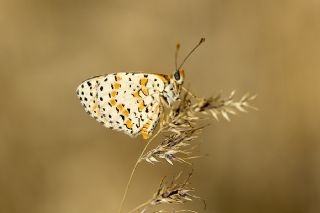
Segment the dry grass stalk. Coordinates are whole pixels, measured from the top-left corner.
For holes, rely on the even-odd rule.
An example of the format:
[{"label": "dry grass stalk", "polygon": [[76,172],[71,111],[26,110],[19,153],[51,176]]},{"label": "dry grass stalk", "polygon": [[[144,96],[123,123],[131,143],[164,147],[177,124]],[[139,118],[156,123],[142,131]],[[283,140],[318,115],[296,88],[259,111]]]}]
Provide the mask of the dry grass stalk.
[{"label": "dry grass stalk", "polygon": [[[247,108],[256,109],[249,104],[256,96],[245,95],[238,100],[234,98],[235,92],[233,91],[226,99],[219,95],[205,99],[196,97],[189,92],[184,93],[181,99],[172,106],[161,121],[160,128],[156,134],[148,141],[136,162],[129,178],[121,204],[119,212],[121,212],[122,208],[124,202],[135,171],[139,163],[146,161],[153,164],[161,159],[165,159],[168,163],[173,164],[173,161],[190,164],[188,160],[195,158],[192,151],[197,147],[193,142],[198,136],[201,131],[205,126],[201,123],[212,115],[217,121],[221,116],[230,122],[230,115],[238,114],[236,112],[247,112]],[[193,198],[199,198],[191,194],[192,190],[183,188],[189,184],[190,176],[184,184],[174,184],[168,185],[163,182],[153,200],[148,203],[148,205],[157,205],[163,203],[182,203]],[[165,140],[154,148],[146,152],[149,145],[160,134],[165,134]],[[174,212],[189,212],[193,212],[190,210],[180,210]],[[173,192],[175,189],[175,194],[166,193],[171,190]],[[141,209],[141,205],[140,207],[135,209]]]},{"label": "dry grass stalk", "polygon": [[230,115],[236,115],[238,111],[239,112],[247,112],[247,109],[252,109],[256,110],[258,109],[249,104],[252,101],[256,98],[256,95],[251,95],[247,94],[241,97],[238,101],[234,99],[235,93],[233,90],[227,98],[222,98],[221,94],[218,95],[214,97],[211,97],[207,99],[203,99],[199,101],[192,105],[192,110],[195,112],[199,112],[203,114],[207,114],[209,113],[217,120],[219,120],[220,115],[227,120],[230,121]]},{"label": "dry grass stalk", "polygon": [[198,138],[198,134],[200,134],[203,127],[198,128],[189,128],[179,132],[179,134],[173,133],[167,136],[162,143],[157,146],[143,155],[140,161],[144,160],[148,162],[153,164],[161,159],[164,159],[173,166],[173,161],[177,161],[177,162],[190,164],[188,160],[199,157],[197,156],[193,156],[193,150],[198,146],[191,144],[194,140]]},{"label": "dry grass stalk", "polygon": [[[179,183],[179,179],[181,176],[182,172],[180,172],[177,176],[173,178],[171,182],[165,181],[165,176],[161,181],[159,187],[156,192],[153,196],[154,197],[136,208],[129,213],[134,212],[135,212],[141,209],[143,209],[139,212],[144,213],[149,209],[156,206],[163,204],[180,204],[185,203],[191,201],[195,199],[199,199],[201,198],[193,194],[194,190],[194,189],[190,187],[190,180],[192,175],[192,171],[186,179],[180,182]],[[170,212],[195,212],[197,211],[187,210],[174,210]],[[162,210],[155,211],[159,213],[162,212],[168,212],[164,210]]]},{"label": "dry grass stalk", "polygon": [[192,201],[192,199],[196,198],[198,199],[201,198],[193,194],[194,190],[194,189],[190,187],[191,182],[190,182],[192,174],[192,171],[185,180],[180,183],[178,183],[178,179],[179,179],[182,173],[181,171],[171,182],[166,182],[164,177],[163,179],[162,179],[158,189],[150,203],[150,205],[154,206],[165,203],[178,204],[184,203],[188,201]]}]

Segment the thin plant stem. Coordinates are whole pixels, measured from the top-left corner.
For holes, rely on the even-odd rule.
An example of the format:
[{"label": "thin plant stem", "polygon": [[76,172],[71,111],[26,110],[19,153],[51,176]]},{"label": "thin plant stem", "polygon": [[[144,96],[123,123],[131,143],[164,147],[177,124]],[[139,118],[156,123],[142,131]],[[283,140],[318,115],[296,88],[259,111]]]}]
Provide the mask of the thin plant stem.
[{"label": "thin plant stem", "polygon": [[133,213],[138,210],[141,209],[141,208],[146,206],[149,205],[149,204],[151,200],[149,200],[141,204],[129,212],[129,213]]},{"label": "thin plant stem", "polygon": [[139,163],[147,148],[150,144],[159,134],[162,130],[162,128],[160,128],[157,132],[157,133],[153,135],[151,139],[149,139],[149,140],[142,151],[133,168],[131,174],[127,183],[123,197],[120,205],[119,210],[118,212],[121,213],[128,191],[129,188],[134,174]]}]

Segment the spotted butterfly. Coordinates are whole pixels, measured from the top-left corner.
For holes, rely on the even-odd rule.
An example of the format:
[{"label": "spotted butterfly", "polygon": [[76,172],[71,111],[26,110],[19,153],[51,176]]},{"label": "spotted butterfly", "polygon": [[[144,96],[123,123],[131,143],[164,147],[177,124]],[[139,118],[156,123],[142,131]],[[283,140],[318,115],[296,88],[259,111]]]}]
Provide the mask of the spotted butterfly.
[{"label": "spotted butterfly", "polygon": [[[125,133],[131,136],[136,136],[141,134],[144,139],[149,138],[152,134],[158,123],[163,109],[163,105],[170,106],[177,100],[180,94],[184,80],[184,71],[181,67],[194,50],[205,40],[201,39],[200,41],[187,56],[177,69],[177,62],[176,65],[176,71],[171,75],[159,74],[124,72],[114,73],[93,77],[81,83],[78,87],[76,92],[79,99],[86,112],[107,128],[114,129]],[[179,47],[177,45],[176,58]]]}]

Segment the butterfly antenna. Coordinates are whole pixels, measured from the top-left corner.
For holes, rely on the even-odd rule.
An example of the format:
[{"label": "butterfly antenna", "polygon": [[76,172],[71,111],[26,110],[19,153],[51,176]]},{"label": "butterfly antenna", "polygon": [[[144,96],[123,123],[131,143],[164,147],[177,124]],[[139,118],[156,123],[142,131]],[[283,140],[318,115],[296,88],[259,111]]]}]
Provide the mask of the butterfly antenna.
[{"label": "butterfly antenna", "polygon": [[180,65],[177,70],[180,70],[183,65],[186,61],[197,48],[205,41],[205,38],[201,38],[199,42],[188,54],[184,59]]},{"label": "butterfly antenna", "polygon": [[177,60],[178,62],[178,55],[180,47],[180,43],[178,43],[176,44],[175,59],[175,67],[176,71],[178,67]]}]

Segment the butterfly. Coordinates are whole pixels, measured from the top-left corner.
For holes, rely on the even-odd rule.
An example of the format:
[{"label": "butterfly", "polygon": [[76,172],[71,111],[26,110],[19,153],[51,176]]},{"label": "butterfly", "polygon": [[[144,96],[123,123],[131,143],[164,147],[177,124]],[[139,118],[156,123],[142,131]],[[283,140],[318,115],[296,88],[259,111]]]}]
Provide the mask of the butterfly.
[{"label": "butterfly", "polygon": [[140,73],[130,72],[120,72],[97,76],[93,77],[82,82],[77,88],[76,92],[81,104],[89,115],[94,118],[103,125],[108,128],[121,131],[131,136],[136,136],[141,134],[144,139],[149,138],[155,129],[163,112],[164,105],[170,107],[179,98],[184,80],[184,71],[181,67],[187,59],[192,53],[204,41],[203,37],[198,44],[192,49],[182,62],[178,68],[177,63],[177,56],[180,45],[178,44],[176,49],[175,60],[176,68],[175,72],[169,75],[163,74]]}]

